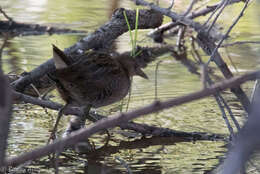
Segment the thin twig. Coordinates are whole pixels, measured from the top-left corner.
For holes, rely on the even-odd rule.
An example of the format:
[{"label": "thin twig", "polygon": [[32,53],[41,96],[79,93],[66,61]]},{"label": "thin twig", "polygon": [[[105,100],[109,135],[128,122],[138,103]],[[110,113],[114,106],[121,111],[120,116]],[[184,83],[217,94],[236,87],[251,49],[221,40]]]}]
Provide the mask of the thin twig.
[{"label": "thin twig", "polygon": [[184,11],[183,16],[187,16],[191,11],[193,7],[198,1],[199,0],[192,0],[192,1],[185,12]]},{"label": "thin twig", "polygon": [[220,94],[219,96],[220,100],[221,100],[224,105],[224,106],[227,110],[229,114],[229,115],[231,118],[238,131],[241,129],[239,124],[235,117],[234,116],[234,115],[231,109],[225,100]]},{"label": "thin twig", "polygon": [[156,64],[155,75],[155,102],[158,98],[158,76],[159,66],[162,61],[161,59],[160,62],[159,60]]},{"label": "thin twig", "polygon": [[192,35],[191,40],[191,44],[192,52],[191,52],[195,61],[197,61],[197,63],[202,64],[204,64],[200,55],[197,48],[196,49],[195,42],[196,40]]},{"label": "thin twig", "polygon": [[214,9],[210,16],[203,25],[203,28],[208,24],[211,19],[218,10],[220,8],[222,8],[220,7],[224,4],[225,0],[223,0],[218,4],[217,5],[215,9]]},{"label": "thin twig", "polygon": [[119,161],[121,165],[123,165],[127,170],[127,172],[128,174],[132,174],[132,171],[126,161],[117,156],[115,156],[115,159]]},{"label": "thin twig", "polygon": [[259,79],[257,79],[254,84],[254,87],[253,87],[250,100],[251,100],[251,102],[255,100],[254,96],[255,97],[256,96],[256,92],[258,89],[260,84]]},{"label": "thin twig", "polygon": [[153,3],[148,2],[144,0],[130,0],[132,1],[139,5],[147,6],[156,11],[171,18],[177,23],[192,27],[193,28],[197,31],[201,31],[200,30],[202,26],[202,25],[194,21],[187,17],[183,17],[183,16],[164,8],[162,8],[158,6]]},{"label": "thin twig", "polygon": [[225,0],[225,1],[222,7],[218,13],[217,14],[210,26],[211,27],[209,27],[207,32],[209,33],[215,24],[217,20],[222,13],[225,8],[229,3],[230,0]]},{"label": "thin twig", "polygon": [[[240,127],[238,122],[234,116],[232,111],[231,109],[225,100],[219,92],[217,95],[219,101],[223,103],[224,106],[227,110],[229,114],[229,115],[231,118],[238,131],[240,130]],[[213,85],[214,84],[210,77],[208,75],[207,80],[210,85]],[[234,132],[232,128],[232,131],[230,131],[232,137],[233,136],[234,138]],[[232,127],[229,125],[231,124],[228,124],[227,123],[228,129],[231,130],[231,128],[228,127]],[[229,123],[229,120],[228,122]]]},{"label": "thin twig", "polygon": [[[240,129],[239,125],[237,121],[233,115],[233,114],[230,108],[220,93],[218,91],[218,93],[214,95],[214,96],[221,111],[222,115],[223,118],[229,130],[231,137],[234,138],[234,132],[232,127],[228,119],[226,114],[225,109],[226,108],[232,120],[236,126],[238,131]],[[201,81],[202,81],[203,89],[207,88],[208,87],[207,84],[212,85],[214,84],[210,77],[207,73],[207,68],[206,70],[205,66],[201,60],[199,63],[202,64]],[[196,57],[201,57],[198,55],[196,55]],[[199,53],[194,53],[197,54]]]},{"label": "thin twig", "polygon": [[[201,81],[206,81],[202,83],[204,84],[205,82],[204,88],[207,87],[206,84],[206,82],[210,84],[208,85],[213,85],[213,81],[211,80],[210,76],[206,75],[204,75],[204,73],[206,74],[207,72],[204,64],[201,58],[201,57],[195,47],[195,45],[194,41],[195,41],[192,37],[192,49],[194,52],[194,54],[191,54],[195,57],[194,58],[196,57],[196,59],[198,62],[198,63],[203,65],[203,69],[205,69],[201,71],[203,72],[201,75],[203,80]],[[240,131],[240,127],[239,124],[235,118],[233,114],[231,109],[225,100],[220,93],[217,93],[215,96],[215,97],[218,103],[218,99],[220,102],[219,106],[222,106],[221,101],[223,104],[230,116],[238,131],[239,129]],[[225,116],[224,117],[222,113],[223,119]],[[229,125],[226,126],[230,127]],[[204,76],[206,77],[203,77]],[[223,114],[223,111],[222,112]]]},{"label": "thin twig", "polygon": [[170,5],[167,9],[171,10],[173,8],[174,4],[174,0],[171,0],[171,4]]},{"label": "thin twig", "polygon": [[238,69],[232,59],[229,53],[228,48],[229,47],[225,47],[225,51],[230,62],[234,69],[235,69],[236,73],[238,73]]},{"label": "thin twig", "polygon": [[234,138],[234,131],[229,121],[225,112],[224,106],[222,104],[220,99],[218,95],[214,95],[218,105],[220,109],[222,114],[222,118],[223,118],[226,124],[232,138],[233,140]]},{"label": "thin twig", "polygon": [[236,41],[236,42],[224,44],[220,47],[227,47],[236,45],[251,44],[260,44],[260,41]]},{"label": "thin twig", "polygon": [[215,56],[216,53],[218,49],[226,38],[227,38],[229,34],[233,28],[238,22],[242,16],[243,16],[244,12],[248,6],[250,1],[251,0],[247,0],[245,3],[243,8],[239,15],[235,20],[233,23],[229,28],[225,34],[214,49],[210,57],[210,58],[206,64],[208,66],[211,61],[212,61]]},{"label": "thin twig", "polygon": [[[221,7],[221,2],[211,6],[205,6],[207,7],[203,9],[198,11],[193,12],[186,16],[188,18],[193,19],[202,16],[204,16]],[[164,33],[166,31],[171,29],[172,28],[177,26],[179,24],[176,22],[170,22],[165,24],[164,24],[159,27],[153,31],[152,31],[147,35],[149,36],[153,36]],[[230,5],[234,3],[236,3],[240,0],[233,0],[227,5]],[[203,29],[207,23],[204,23],[202,26]],[[201,5],[204,6],[206,5]]]},{"label": "thin twig", "polygon": [[215,24],[217,20],[222,13],[223,11],[229,3],[231,1],[229,0],[225,0],[225,1],[222,7],[218,13],[217,14],[213,21],[208,29],[207,33],[209,33]]},{"label": "thin twig", "polygon": [[260,102],[260,94],[259,89],[256,90],[259,91],[254,93],[254,98],[251,106],[252,108],[250,113],[248,119],[243,128],[239,133],[234,146],[233,147],[229,152],[227,157],[225,160],[221,170],[221,174],[230,174],[244,172],[245,170],[245,164],[249,159],[249,163],[252,163],[250,159],[250,156],[259,149],[259,143],[260,145],[259,137],[259,133],[260,129],[259,128],[260,121],[259,116],[260,112],[259,108]]},{"label": "thin twig", "polygon": [[184,39],[186,28],[186,26],[179,26],[177,39],[177,43],[178,49],[181,49],[184,45]]},{"label": "thin twig", "polygon": [[4,10],[3,10],[1,6],[0,7],[0,11],[4,16],[7,20],[8,18],[8,21],[13,22],[13,19],[6,14]]},{"label": "thin twig", "polygon": [[202,64],[201,67],[201,81],[203,88],[203,89],[207,88],[207,82],[208,76],[208,72],[204,64]]}]

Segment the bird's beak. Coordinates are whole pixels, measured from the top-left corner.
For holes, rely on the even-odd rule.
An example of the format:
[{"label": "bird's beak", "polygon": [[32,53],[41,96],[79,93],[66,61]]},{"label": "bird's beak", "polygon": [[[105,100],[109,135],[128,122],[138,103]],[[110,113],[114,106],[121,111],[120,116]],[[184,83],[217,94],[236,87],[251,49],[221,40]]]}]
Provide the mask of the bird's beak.
[{"label": "bird's beak", "polygon": [[149,79],[147,75],[140,69],[142,68],[137,68],[136,71],[136,75],[137,75],[143,78],[148,79]]}]

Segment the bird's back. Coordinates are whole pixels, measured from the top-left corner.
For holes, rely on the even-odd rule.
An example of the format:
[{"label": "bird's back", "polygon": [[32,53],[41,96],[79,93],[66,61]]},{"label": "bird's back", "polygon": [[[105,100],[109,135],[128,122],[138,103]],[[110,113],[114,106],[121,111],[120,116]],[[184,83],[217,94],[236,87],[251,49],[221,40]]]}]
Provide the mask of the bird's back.
[{"label": "bird's back", "polygon": [[120,100],[127,95],[130,85],[130,80],[128,75],[126,71],[116,59],[113,59],[109,54],[94,52],[94,51],[82,56],[81,56],[77,62],[71,65],[66,68],[58,69],[56,70],[56,74],[62,86],[59,90],[63,97],[66,101],[78,105],[83,105],[90,104],[94,107],[98,107],[108,105],[115,102]]}]

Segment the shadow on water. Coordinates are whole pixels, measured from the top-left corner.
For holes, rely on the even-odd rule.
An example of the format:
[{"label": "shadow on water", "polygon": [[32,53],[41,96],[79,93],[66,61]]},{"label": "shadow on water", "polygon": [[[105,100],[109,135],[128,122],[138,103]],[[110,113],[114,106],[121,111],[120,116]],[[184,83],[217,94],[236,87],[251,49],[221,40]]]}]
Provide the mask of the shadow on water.
[{"label": "shadow on water", "polygon": [[[129,173],[127,167],[134,173],[154,174],[165,173],[206,173],[216,166],[225,153],[226,149],[224,141],[190,141],[179,138],[173,138],[143,137],[133,134],[133,138],[128,138],[114,131],[108,146],[102,147],[106,135],[94,135],[91,139],[95,144],[97,150],[84,154],[79,154],[69,150],[60,155],[60,173]],[[16,20],[21,22],[36,23],[81,30],[86,30],[90,32],[107,21],[111,7],[111,1],[107,0],[96,1],[92,0],[88,1],[81,0],[73,1],[60,1],[42,0],[36,3],[31,0],[20,1],[16,0],[0,0],[7,13]],[[213,97],[201,100],[136,119],[136,122],[190,132],[208,132],[227,135],[228,131],[222,118],[219,110]],[[14,156],[45,144],[47,140],[57,114],[56,112],[29,105],[15,104],[8,149],[8,156]],[[31,70],[51,57],[51,43],[57,44],[62,49],[70,46],[79,40],[82,36],[78,35],[44,35],[40,36],[34,36],[18,37],[10,39],[3,53],[4,69],[8,72],[18,67],[10,67],[9,60],[16,61],[20,72]],[[184,95],[201,89],[201,83],[197,77],[190,74],[182,64],[170,57],[164,56],[158,72],[157,91],[157,97],[161,100]],[[149,75],[149,82],[136,77],[133,82],[129,110],[151,103],[155,97],[155,71],[157,60],[144,70]],[[235,47],[230,47],[229,52],[239,72],[258,68],[259,59],[255,56],[259,54],[259,50],[253,45],[240,45]],[[232,33],[237,37],[230,39],[237,40],[245,38],[259,27],[259,23],[248,21],[246,16]],[[49,173],[54,171],[51,161],[46,157],[32,163],[27,166],[29,173]],[[243,123],[241,106],[230,92],[225,92],[225,97],[230,103],[236,117]],[[119,51],[130,49],[128,33],[118,38],[117,45]],[[120,106],[120,102],[111,106],[97,110],[105,115],[110,115]],[[63,117],[59,129],[61,135],[69,121],[69,117]],[[256,18],[257,7],[248,8],[248,16]],[[119,5],[130,8],[134,6],[128,1],[120,1]],[[56,101],[61,101],[54,91],[52,99]],[[227,63],[231,64],[225,52],[221,50]],[[150,40],[146,39],[142,44],[150,46]],[[252,39],[259,39],[258,35],[250,35]],[[250,85],[246,83],[245,88],[250,92]],[[123,111],[128,107],[124,104]],[[25,168],[19,168],[20,172]],[[226,23],[222,25],[230,25]]]},{"label": "shadow on water", "polygon": [[[118,145],[108,145],[89,152],[76,153],[73,151],[68,150],[60,155],[59,162],[60,169],[67,172],[84,173],[129,173],[125,171],[130,171],[134,173],[148,173],[154,174],[168,172],[174,173],[174,171],[178,173],[180,172],[187,173],[199,173],[204,170],[210,169],[208,163],[211,160],[216,160],[218,159],[202,153],[200,158],[189,162],[192,167],[187,167],[187,157],[183,157],[181,151],[175,150],[174,154],[168,152],[172,149],[168,147],[178,146],[178,144],[183,143],[190,146],[191,145],[197,146],[197,142],[192,142],[189,140],[181,138],[169,138],[153,137],[151,138],[142,138],[130,141],[122,141],[118,142]],[[44,168],[53,166],[53,161],[46,158],[42,160],[34,162],[26,167],[35,166],[42,166]],[[226,151],[224,149],[214,152],[217,154],[221,155]],[[172,163],[176,156],[180,161],[174,165]],[[214,142],[219,145],[223,143]],[[162,158],[164,158],[164,163],[162,163]],[[184,166],[180,163],[186,164]],[[211,142],[204,142],[207,143],[213,143]]]}]

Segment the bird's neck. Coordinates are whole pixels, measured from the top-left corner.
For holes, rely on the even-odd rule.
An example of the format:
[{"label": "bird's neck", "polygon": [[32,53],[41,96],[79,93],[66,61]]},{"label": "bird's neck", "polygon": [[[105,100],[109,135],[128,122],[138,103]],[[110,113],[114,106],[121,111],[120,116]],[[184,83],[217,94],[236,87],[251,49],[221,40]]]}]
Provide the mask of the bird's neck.
[{"label": "bird's neck", "polygon": [[133,65],[129,64],[126,59],[129,59],[125,57],[118,57],[117,60],[125,72],[128,76],[129,78],[133,76],[134,75],[135,75],[134,69]]}]

